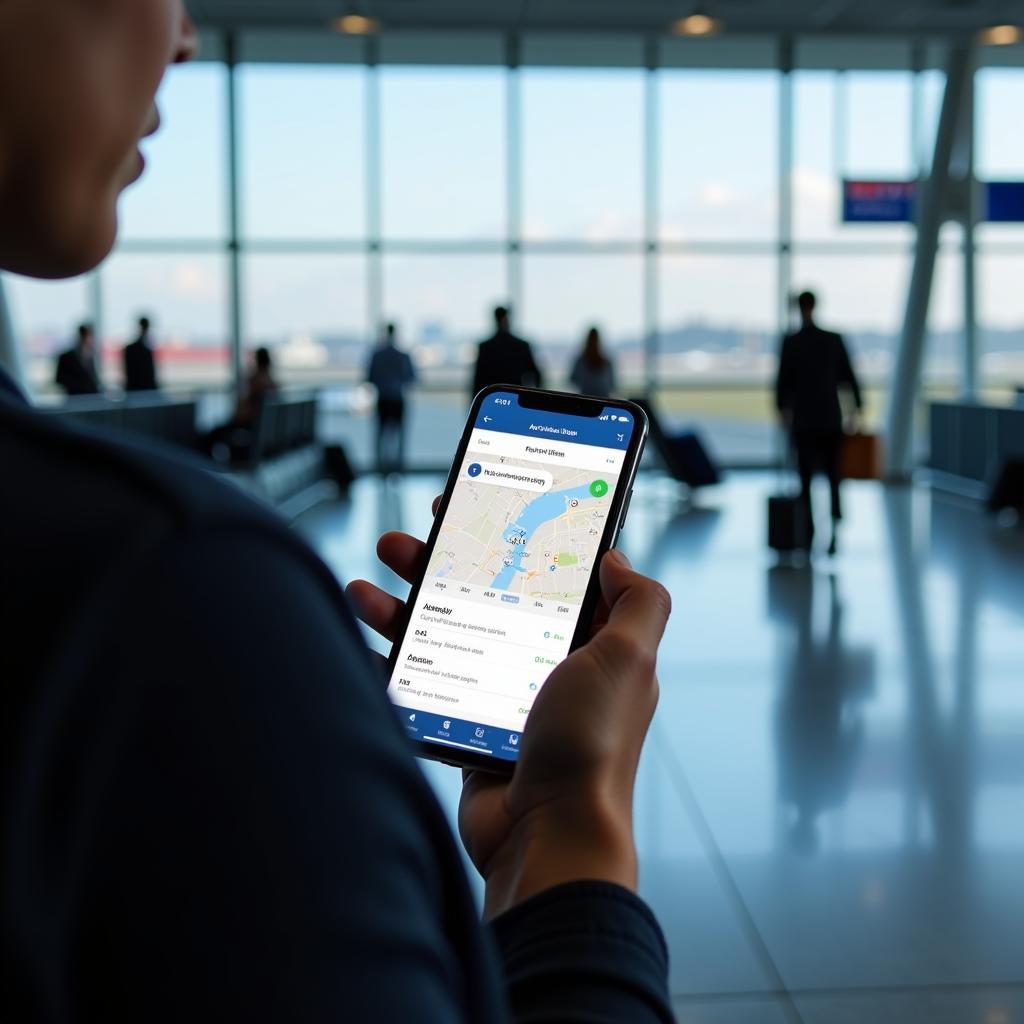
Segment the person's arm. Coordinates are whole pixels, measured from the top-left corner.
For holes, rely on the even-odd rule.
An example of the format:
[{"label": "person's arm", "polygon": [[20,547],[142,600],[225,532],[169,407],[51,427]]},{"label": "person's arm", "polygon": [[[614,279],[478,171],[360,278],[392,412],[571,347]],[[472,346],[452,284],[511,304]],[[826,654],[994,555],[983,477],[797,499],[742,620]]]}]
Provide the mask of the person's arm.
[{"label": "person's arm", "polygon": [[779,361],[776,380],[775,397],[776,409],[784,418],[791,412],[793,399],[792,394],[792,387],[791,344],[788,336],[783,338],[780,350]]},{"label": "person's arm", "polygon": [[485,357],[485,351],[482,344],[477,349],[477,355],[474,370],[472,389],[472,395],[474,396],[481,390],[484,385],[483,374],[483,364]]},{"label": "person's arm", "polygon": [[543,388],[543,375],[539,366],[534,356],[532,348],[529,343],[525,343],[529,370],[529,373],[535,383],[534,386],[538,388]]},{"label": "person's arm", "polygon": [[438,804],[409,755],[374,664],[325,569],[271,529],[258,534],[234,527],[168,545],[117,584],[121,599],[103,610],[110,633],[85,672],[94,682],[77,710],[86,720],[72,734],[92,740],[72,779],[78,813],[60,822],[77,830],[65,848],[76,851],[72,965],[75,1003],[83,1019],[306,1021],[504,1022],[505,1000],[491,944],[479,925],[457,850]]},{"label": "person's arm", "polygon": [[[622,555],[607,554],[600,567],[604,609],[593,637],[552,671],[529,715],[512,781],[480,772],[467,774],[460,809],[460,831],[467,851],[485,879],[485,915],[491,918],[501,946],[515,1018],[552,1024],[569,1019],[596,1024],[670,1021],[665,945],[655,919],[636,896],[637,861],[632,832],[632,795],[638,758],[657,698],[656,653],[671,603],[664,587],[634,572]],[[370,583],[356,580],[348,589],[363,620],[392,640],[402,604]],[[423,556],[423,544],[408,535],[389,533],[377,545],[381,559],[398,575],[411,580]]]},{"label": "person's arm", "polygon": [[842,337],[837,335],[840,355],[840,384],[844,384],[850,388],[857,410],[863,410],[863,401],[861,389],[850,359],[848,350]]}]

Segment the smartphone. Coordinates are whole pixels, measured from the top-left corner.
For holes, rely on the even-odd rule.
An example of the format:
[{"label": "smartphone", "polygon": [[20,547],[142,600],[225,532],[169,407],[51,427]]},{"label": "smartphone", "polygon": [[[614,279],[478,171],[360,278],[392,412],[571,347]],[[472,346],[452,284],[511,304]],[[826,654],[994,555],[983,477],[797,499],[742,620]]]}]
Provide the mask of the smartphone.
[{"label": "smartphone", "polygon": [[597,567],[623,527],[648,427],[645,414],[636,404],[497,384],[476,395],[428,540],[421,576],[412,584],[401,629],[390,658],[388,692],[417,754],[463,767],[510,773],[514,768],[529,712],[550,671],[587,638],[599,596]]}]

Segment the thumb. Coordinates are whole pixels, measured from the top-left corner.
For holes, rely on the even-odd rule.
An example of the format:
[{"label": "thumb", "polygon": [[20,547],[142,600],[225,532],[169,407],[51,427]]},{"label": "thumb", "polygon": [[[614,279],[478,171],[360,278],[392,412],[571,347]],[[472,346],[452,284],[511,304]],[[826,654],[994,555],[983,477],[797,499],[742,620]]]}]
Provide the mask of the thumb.
[{"label": "thumb", "polygon": [[631,641],[628,646],[648,652],[653,656],[664,633],[671,610],[671,599],[669,593],[660,583],[634,571],[625,555],[618,551],[608,551],[599,567],[602,592],[609,609],[607,623],[599,635],[607,633],[613,638]]}]

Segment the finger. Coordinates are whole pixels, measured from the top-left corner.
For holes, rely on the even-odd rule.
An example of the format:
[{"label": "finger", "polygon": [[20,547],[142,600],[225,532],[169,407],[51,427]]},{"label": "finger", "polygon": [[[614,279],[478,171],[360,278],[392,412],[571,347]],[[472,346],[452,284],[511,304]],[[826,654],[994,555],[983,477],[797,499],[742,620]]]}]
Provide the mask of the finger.
[{"label": "finger", "polygon": [[425,549],[423,542],[407,534],[394,531],[390,531],[381,536],[377,544],[377,554],[381,561],[405,581],[411,583],[417,575]]},{"label": "finger", "polygon": [[630,637],[644,649],[655,652],[664,632],[671,609],[671,599],[666,589],[659,583],[634,571],[625,555],[618,551],[609,551],[600,564],[600,578],[603,594],[609,609],[607,623],[602,631]]},{"label": "finger", "polygon": [[400,625],[404,606],[402,602],[373,584],[363,580],[353,580],[346,588],[346,593],[359,619],[386,639],[393,642],[396,638]]},{"label": "finger", "polygon": [[432,515],[436,515],[437,511],[442,499],[443,495],[439,495],[434,498],[432,505]]}]

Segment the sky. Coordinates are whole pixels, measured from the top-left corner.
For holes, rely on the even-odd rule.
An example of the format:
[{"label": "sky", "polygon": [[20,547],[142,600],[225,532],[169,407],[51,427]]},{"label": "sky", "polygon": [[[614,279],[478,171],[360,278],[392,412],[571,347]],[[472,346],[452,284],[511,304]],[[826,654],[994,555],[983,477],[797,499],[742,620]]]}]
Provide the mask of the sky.
[{"label": "sky", "polygon": [[[367,172],[367,73],[359,67],[257,65],[239,72],[241,224],[247,250],[242,257],[243,331],[249,342],[299,337],[371,335],[370,269],[359,249],[378,215],[383,245],[380,312],[398,321],[408,339],[465,342],[486,332],[489,307],[509,296],[509,265],[500,247],[516,214],[524,237],[519,328],[544,344],[577,339],[593,321],[613,340],[640,337],[644,323],[643,257],[637,252],[600,251],[601,246],[641,241],[645,223],[645,72],[633,70],[527,69],[520,73],[521,210],[509,210],[507,172],[507,71],[489,68],[383,68],[380,73],[380,168],[372,183]],[[705,253],[663,254],[657,264],[657,323],[665,331],[692,322],[771,333],[778,327],[778,76],[775,72],[666,70],[655,76],[657,235],[664,243],[707,243]],[[123,337],[139,311],[151,312],[164,333],[182,342],[225,339],[228,332],[226,77],[221,65],[199,64],[171,70],[161,94],[164,131],[147,145],[148,177],[121,202],[122,245],[93,280],[43,284],[8,278],[7,288],[17,327],[24,334],[62,336],[98,306],[107,335]],[[819,289],[824,319],[849,330],[896,332],[909,271],[910,227],[841,225],[837,217],[840,176],[911,178],[934,130],[942,82],[938,73],[850,72],[845,77],[811,71],[794,74],[793,286]],[[983,178],[1024,179],[1024,69],[985,69],[978,78],[977,168]],[[980,314],[985,325],[1024,330],[1024,226],[981,229]],[[952,329],[960,322],[958,260],[951,246],[941,259],[932,325]],[[595,252],[570,254],[542,251],[559,240],[599,247]],[[165,240],[177,250],[156,255],[136,250]],[[451,252],[456,243],[476,244],[479,251]],[[920,93],[920,118],[914,116],[915,89]]]}]

